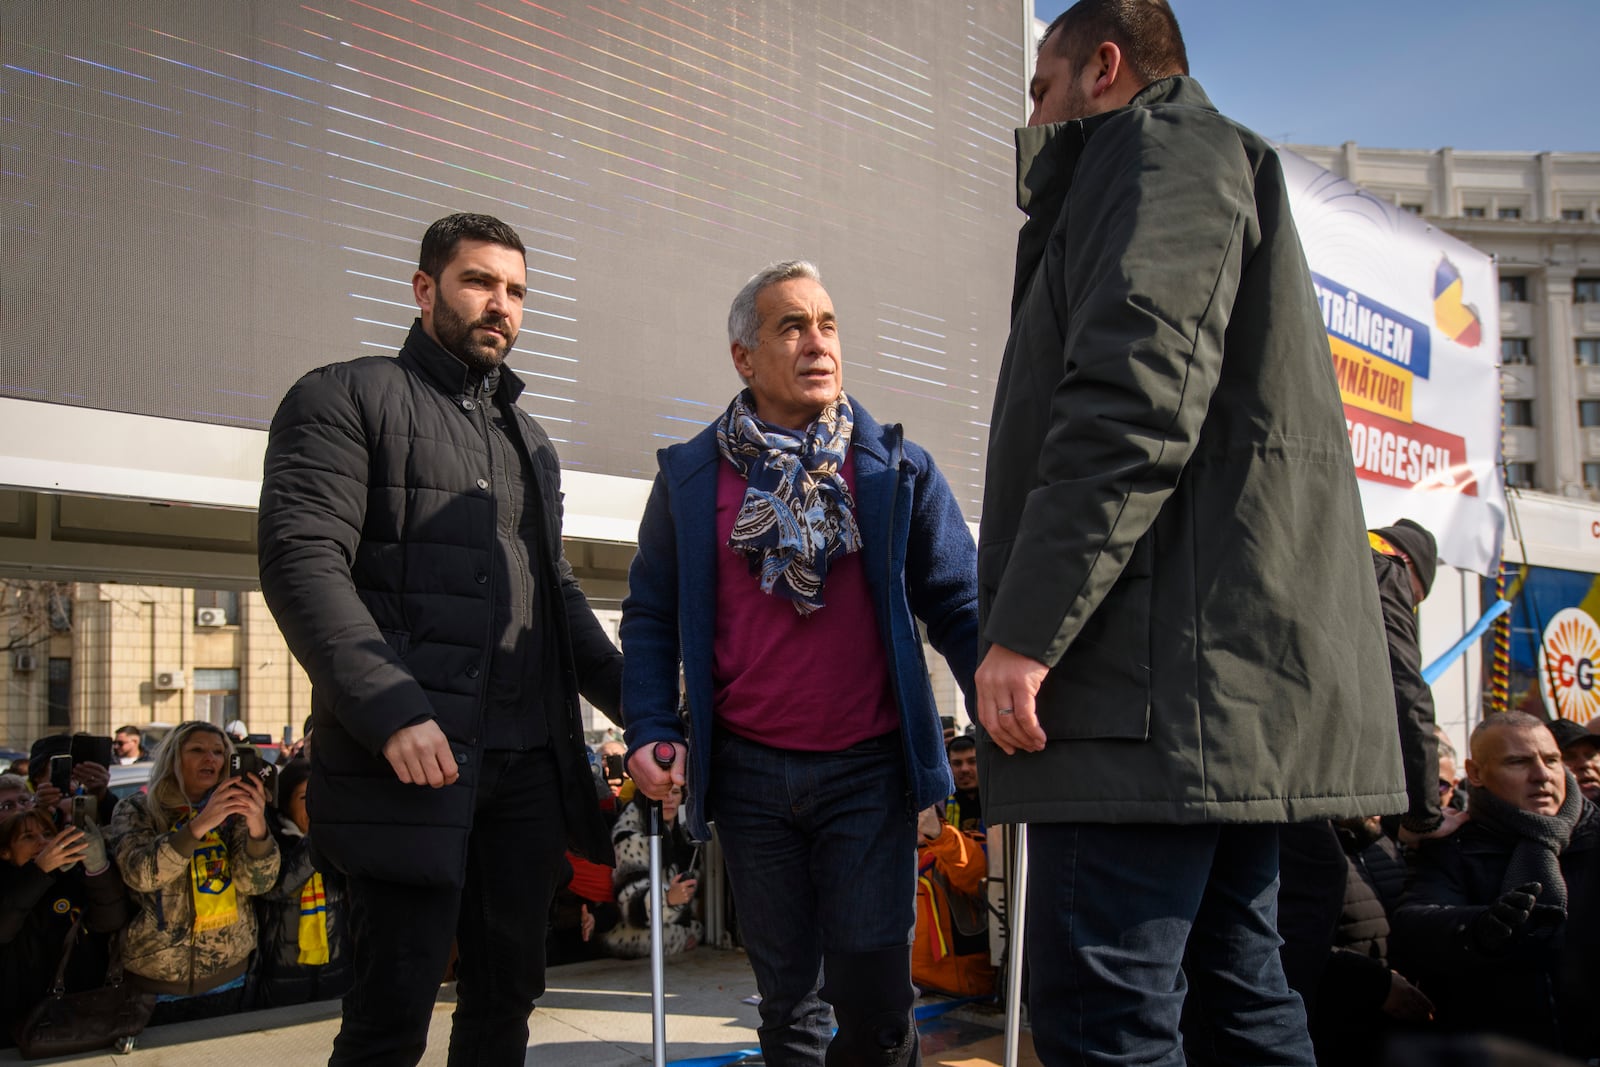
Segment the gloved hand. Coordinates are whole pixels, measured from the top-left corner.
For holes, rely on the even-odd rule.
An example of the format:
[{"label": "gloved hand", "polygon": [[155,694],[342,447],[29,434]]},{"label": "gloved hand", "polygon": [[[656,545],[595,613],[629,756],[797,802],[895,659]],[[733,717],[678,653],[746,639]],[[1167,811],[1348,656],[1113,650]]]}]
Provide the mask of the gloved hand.
[{"label": "gloved hand", "polygon": [[85,875],[90,876],[99,875],[108,869],[110,865],[105,840],[101,830],[97,824],[89,823],[83,828],[83,842],[85,847],[82,860]]},{"label": "gloved hand", "polygon": [[1502,950],[1521,933],[1534,909],[1542,884],[1538,882],[1531,882],[1505,893],[1469,924],[1468,933],[1473,943],[1483,951],[1493,954]]}]

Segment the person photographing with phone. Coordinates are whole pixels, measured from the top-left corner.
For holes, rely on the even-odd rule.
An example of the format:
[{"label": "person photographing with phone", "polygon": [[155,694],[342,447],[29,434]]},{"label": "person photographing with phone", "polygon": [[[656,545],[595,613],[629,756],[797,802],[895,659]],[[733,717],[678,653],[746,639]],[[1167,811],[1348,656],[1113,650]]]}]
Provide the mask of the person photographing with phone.
[{"label": "person photographing with phone", "polygon": [[[605,952],[617,958],[644,958],[650,955],[650,909],[654,907],[650,890],[649,840],[647,836],[649,797],[636,790],[620,814],[612,836],[617,861],[613,881],[616,906],[619,914],[616,924],[600,932]],[[670,956],[694,949],[704,935],[693,906],[698,886],[698,851],[678,817],[682,790],[675,786],[661,804],[663,890],[663,953]]]},{"label": "person photographing with phone", "polygon": [[209,723],[187,722],[174,729],[157,751],[148,792],[127,797],[115,809],[111,835],[116,863],[138,909],[126,937],[124,966],[144,990],[159,994],[152,1025],[208,1017],[238,1010],[243,1000],[245,970],[257,939],[257,923],[249,899],[272,889],[281,859],[266,820],[266,791],[258,774],[242,766],[244,773],[230,774],[234,747],[224,733]]},{"label": "person photographing with phone", "polygon": [[78,940],[64,979],[67,993],[97,988],[106,976],[108,940],[127,920],[127,901],[120,879],[110,863],[104,839],[83,802],[75,806],[78,823],[58,830],[51,816],[42,810],[21,809],[0,819],[0,1048],[9,1047],[13,1028],[47,994],[62,953],[62,945],[76,917],[80,916],[89,936]]}]

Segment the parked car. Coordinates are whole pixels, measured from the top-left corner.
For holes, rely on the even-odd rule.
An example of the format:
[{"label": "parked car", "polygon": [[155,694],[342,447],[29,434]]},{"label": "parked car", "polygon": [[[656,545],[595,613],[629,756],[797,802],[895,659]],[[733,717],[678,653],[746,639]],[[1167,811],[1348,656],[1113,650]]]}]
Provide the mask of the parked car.
[{"label": "parked car", "polygon": [[119,800],[138,792],[143,792],[147,790],[153,764],[148,762],[109,767],[109,790]]}]

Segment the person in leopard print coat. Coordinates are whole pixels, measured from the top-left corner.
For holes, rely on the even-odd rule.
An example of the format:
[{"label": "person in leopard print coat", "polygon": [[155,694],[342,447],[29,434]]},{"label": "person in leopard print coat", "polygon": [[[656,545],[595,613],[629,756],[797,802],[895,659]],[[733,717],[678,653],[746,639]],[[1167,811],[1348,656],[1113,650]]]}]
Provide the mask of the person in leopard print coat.
[{"label": "person in leopard print coat", "polygon": [[[637,791],[621,812],[612,834],[616,863],[613,882],[620,919],[601,935],[606,953],[619,958],[642,958],[650,955],[650,911],[651,907],[647,797]],[[662,915],[665,956],[691,951],[702,938],[702,928],[693,908],[697,888],[696,849],[676,817],[682,792],[676,788],[662,805],[665,831],[661,840],[663,882],[666,908]]]}]

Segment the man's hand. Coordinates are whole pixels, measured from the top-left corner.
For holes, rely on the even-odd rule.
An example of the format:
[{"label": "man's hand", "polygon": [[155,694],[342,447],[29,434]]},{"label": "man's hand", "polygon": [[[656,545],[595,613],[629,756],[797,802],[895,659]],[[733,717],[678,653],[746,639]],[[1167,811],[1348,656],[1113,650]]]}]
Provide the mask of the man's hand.
[{"label": "man's hand", "polygon": [[917,827],[919,836],[923,842],[930,842],[936,840],[942,833],[944,822],[937,805],[922,810],[919,814]]},{"label": "man's hand", "polygon": [[459,770],[448,740],[434,720],[428,719],[414,725],[402,728],[389,737],[381,751],[403,783],[440,788],[454,783],[459,777]]},{"label": "man's hand", "polygon": [[107,768],[99,764],[91,762],[81,762],[72,766],[71,779],[81,785],[88,794],[98,797],[105,795],[109,782],[109,772]]},{"label": "man's hand", "polygon": [[1542,886],[1540,882],[1530,882],[1504,894],[1469,924],[1468,931],[1473,941],[1485,952],[1496,953],[1505,948],[1513,938],[1522,932],[1533,911]]},{"label": "man's hand", "polygon": [[684,767],[686,748],[682,743],[672,742],[674,756],[670,769],[661,768],[654,758],[653,753],[657,743],[649,743],[634,752],[628,761],[628,772],[639,790],[652,800],[660,801],[665,799],[674,787],[681,787],[685,784]]},{"label": "man's hand", "polygon": [[1400,842],[1409,848],[1415,848],[1422,840],[1433,840],[1445,838],[1455,833],[1470,820],[1470,814],[1465,810],[1447,809],[1443,813],[1441,823],[1434,830],[1420,834],[1400,826],[1398,832]]},{"label": "man's hand", "polygon": [[1411,1022],[1430,1022],[1434,1016],[1434,1006],[1428,997],[1399,973],[1391,970],[1390,990],[1380,1010],[1386,1015],[1397,1020]]},{"label": "man's hand", "polygon": [[998,645],[992,645],[975,673],[979,720],[996,744],[1009,756],[1019,750],[1038,752],[1044,749],[1047,738],[1038,723],[1035,708],[1035,697],[1049,670],[1046,665]]}]

